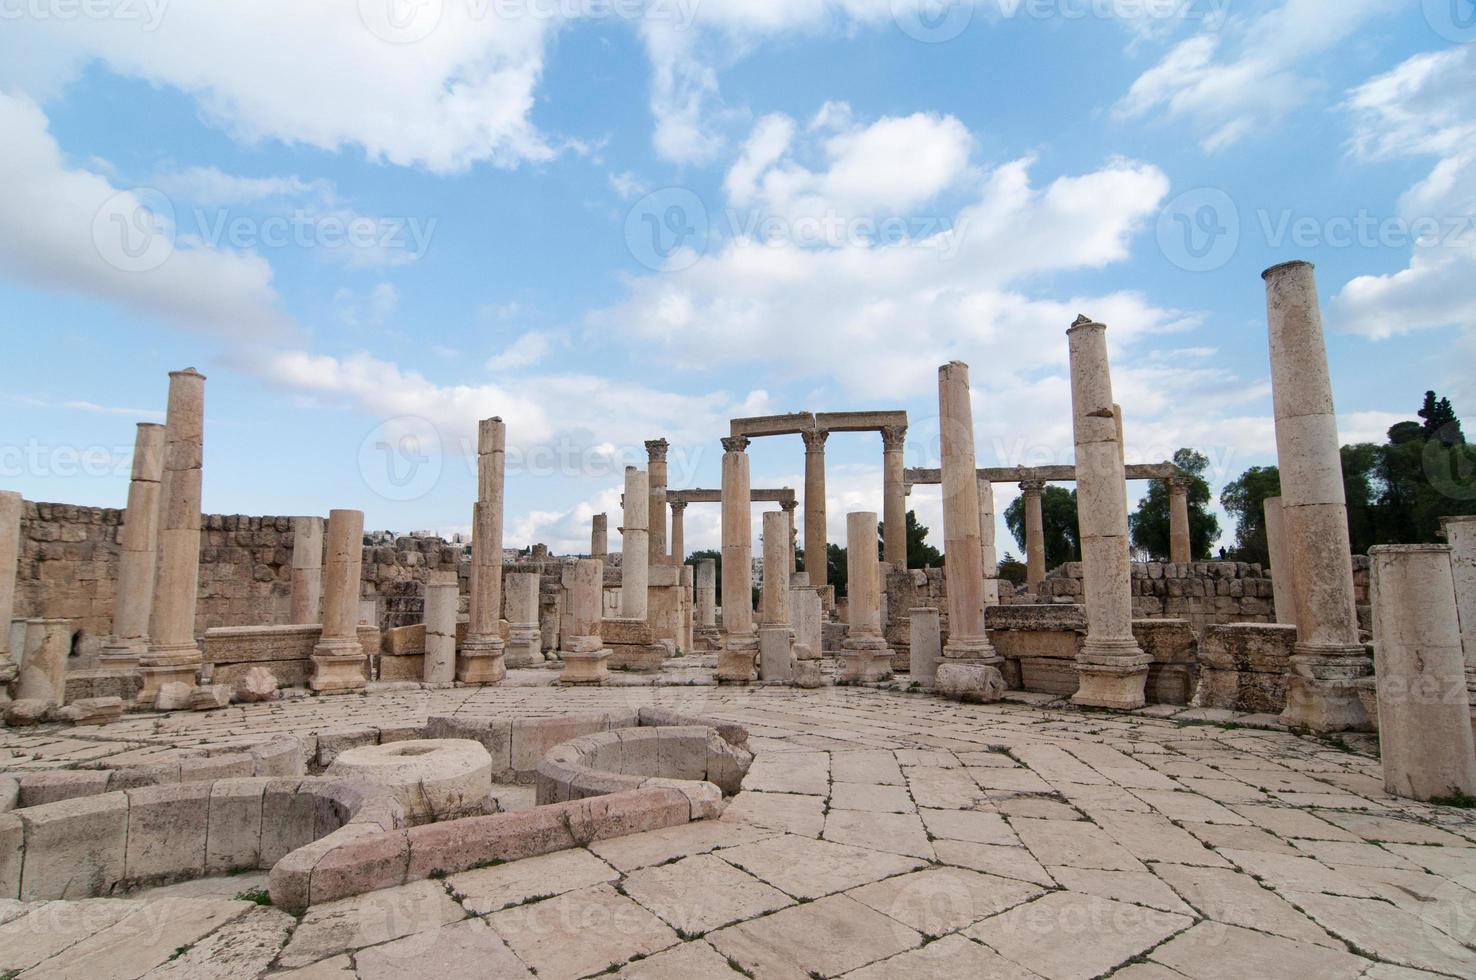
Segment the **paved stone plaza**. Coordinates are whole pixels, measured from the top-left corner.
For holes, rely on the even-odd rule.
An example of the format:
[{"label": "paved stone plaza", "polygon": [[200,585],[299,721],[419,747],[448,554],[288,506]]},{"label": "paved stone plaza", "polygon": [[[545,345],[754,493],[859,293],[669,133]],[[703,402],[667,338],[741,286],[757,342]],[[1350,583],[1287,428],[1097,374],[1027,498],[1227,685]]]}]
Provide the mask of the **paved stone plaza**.
[{"label": "paved stone plaza", "polygon": [[266,887],[263,873],[190,882],[120,898],[0,904],[0,975],[29,977],[541,977],[815,977],[1206,978],[1264,976],[1403,978],[1476,975],[1476,827],[1476,814],[1386,796],[1377,760],[1359,752],[1359,738],[1323,740],[1202,720],[1203,711],[1170,718],[1090,712],[1024,694],[987,707],[886,690],[652,686],[563,689],[537,686],[540,672],[514,671],[504,687],[398,691],[237,706],[207,713],[137,715],[100,728],[0,732],[2,767],[11,774],[249,742],[271,733],[310,735],[423,723],[430,714],[527,719],[656,705],[745,724],[756,759],[740,793],[720,818],[424,881],[313,907],[301,919],[236,897]]}]

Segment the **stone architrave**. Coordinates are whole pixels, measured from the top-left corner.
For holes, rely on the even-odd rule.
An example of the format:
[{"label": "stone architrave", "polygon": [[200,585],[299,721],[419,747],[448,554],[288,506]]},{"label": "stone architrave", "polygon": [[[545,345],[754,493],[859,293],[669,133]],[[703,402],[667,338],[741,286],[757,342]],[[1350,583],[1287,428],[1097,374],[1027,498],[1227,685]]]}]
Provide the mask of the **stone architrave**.
[{"label": "stone architrave", "polygon": [[907,426],[884,426],[881,431],[883,442],[883,559],[897,569],[907,568],[906,495],[904,477],[904,454]]},{"label": "stone architrave", "polygon": [[1379,741],[1386,791],[1395,796],[1425,801],[1443,797],[1476,796],[1476,744],[1473,740],[1450,547],[1445,545],[1395,545],[1370,548]]},{"label": "stone architrave", "polygon": [[537,666],[543,663],[542,636],[539,619],[539,602],[540,576],[536,573],[510,573],[505,578],[506,608],[509,627],[505,653],[506,666],[510,668],[523,668]]},{"label": "stone architrave", "polygon": [[750,683],[757,678],[758,637],[755,630],[752,603],[752,534],[750,462],[745,450],[751,441],[746,437],[723,437],[721,542],[723,564],[722,587],[723,626],[722,645],[718,659],[717,677],[720,683]]},{"label": "stone architrave", "polygon": [[194,687],[202,656],[194,632],[199,583],[204,402],[205,377],[191,368],[170,374],[163,469],[159,495],[158,543],[154,595],[150,613],[149,648],[139,660],[143,683],[138,699],[141,704],[152,704],[162,683],[181,683]]},{"label": "stone architrave", "polygon": [[1025,480],[1018,484],[1023,496],[1024,521],[1026,544],[1027,591],[1034,595],[1040,595],[1046,575],[1046,568],[1042,508],[1042,499],[1045,483],[1039,480]]},{"label": "stone architrave", "polygon": [[362,570],[364,514],[355,510],[332,510],[327,525],[327,559],[325,563],[322,634],[312,653],[313,669],[310,686],[319,693],[344,693],[363,689],[367,683],[367,656],[358,635]]},{"label": "stone architrave", "polygon": [[10,638],[14,613],[14,605],[20,548],[20,527],[24,504],[21,494],[10,491],[0,491],[0,700],[3,700],[3,687],[15,677],[16,663],[23,653],[23,644],[13,648]]},{"label": "stone architrave", "polygon": [[[159,537],[159,497],[164,465],[165,426],[153,423],[140,423],[137,428],[128,498],[123,524],[119,534],[119,555],[112,632],[101,652],[104,669],[130,671],[136,669],[149,644],[149,629],[156,572]],[[6,612],[0,599],[0,614]],[[0,562],[5,559],[0,545]]]},{"label": "stone architrave", "polygon": [[603,513],[593,515],[591,538],[591,557],[604,560],[608,552],[608,515]]},{"label": "stone architrave", "polygon": [[622,545],[621,618],[645,621],[648,614],[649,562],[649,484],[647,472],[628,466],[625,471],[625,490],[623,498]]},{"label": "stone architrave", "polygon": [[1290,727],[1326,732],[1366,728],[1370,722],[1357,694],[1357,681],[1371,672],[1371,662],[1359,637],[1340,449],[1313,265],[1293,261],[1265,271],[1273,403],[1282,496],[1282,522],[1296,584],[1298,644],[1292,663],[1282,721]]},{"label": "stone architrave", "polygon": [[1296,625],[1296,600],[1295,595],[1296,575],[1291,565],[1291,556],[1286,542],[1281,500],[1280,496],[1266,498],[1263,503],[1265,526],[1271,571],[1276,622],[1283,625]]},{"label": "stone architrave", "polygon": [[455,682],[457,619],[460,595],[458,578],[454,572],[433,572],[427,582],[425,589],[425,648],[422,679],[428,684],[449,686]]},{"label": "stone architrave", "polygon": [[1168,492],[1170,533],[1169,562],[1174,563],[1188,563],[1193,560],[1188,507],[1188,491],[1191,483],[1186,477],[1173,477],[1165,481]]},{"label": "stone architrave", "polygon": [[15,685],[15,699],[41,701],[58,708],[65,703],[65,679],[67,659],[70,653],[73,634],[72,621],[61,619],[26,619],[24,648]]},{"label": "stone architrave", "polygon": [[603,563],[598,559],[585,559],[577,562],[567,576],[571,626],[563,633],[560,654],[562,665],[559,684],[599,685],[607,680],[610,651],[604,648],[601,636],[603,573]]},{"label": "stone architrave", "polygon": [[648,565],[664,564],[667,560],[666,543],[668,460],[669,445],[666,439],[646,440],[645,445],[648,452],[648,504],[647,517],[648,543]]},{"label": "stone architrave", "polygon": [[1145,707],[1145,688],[1151,657],[1143,652],[1133,634],[1128,526],[1124,465],[1110,375],[1105,326],[1080,316],[1067,332],[1069,342],[1078,501],[1078,514],[1088,632],[1077,658],[1078,687],[1073,704],[1128,710]]},{"label": "stone architrave", "polygon": [[939,368],[939,421],[945,552],[945,573],[949,614],[949,636],[937,674],[940,689],[970,700],[995,700],[1005,686],[999,668],[1003,661],[987,639],[984,618],[984,574],[977,473],[968,366],[956,360]]},{"label": "stone architrave", "polygon": [[986,477],[980,476],[977,481],[980,526],[981,558],[984,580],[984,603],[986,607],[999,605],[998,556],[996,542],[996,517],[992,482]]},{"label": "stone architrave", "polygon": [[809,575],[812,586],[823,589],[828,583],[827,552],[825,445],[829,432],[816,428],[802,432],[805,449],[804,527],[805,570]]},{"label": "stone architrave", "polygon": [[892,653],[882,633],[879,565],[876,547],[877,516],[875,512],[855,512],[847,515],[847,569],[848,573],[847,634],[842,644],[842,680],[871,683],[887,680],[892,674]]},{"label": "stone architrave", "polygon": [[479,422],[478,441],[478,498],[474,507],[472,557],[469,586],[470,596],[467,635],[458,654],[456,679],[465,684],[496,685],[506,677],[505,646],[500,627],[502,570],[506,428],[502,418],[493,417]]},{"label": "stone architrave", "polygon": [[1473,730],[1476,730],[1476,515],[1443,517],[1440,521],[1442,532],[1451,549],[1452,572],[1460,626],[1468,696],[1473,705],[1472,714]]},{"label": "stone architrave", "polygon": [[292,519],[294,536],[291,572],[291,623],[298,625],[319,623],[321,619],[322,577],[324,534],[324,520],[319,517],[306,516]]}]

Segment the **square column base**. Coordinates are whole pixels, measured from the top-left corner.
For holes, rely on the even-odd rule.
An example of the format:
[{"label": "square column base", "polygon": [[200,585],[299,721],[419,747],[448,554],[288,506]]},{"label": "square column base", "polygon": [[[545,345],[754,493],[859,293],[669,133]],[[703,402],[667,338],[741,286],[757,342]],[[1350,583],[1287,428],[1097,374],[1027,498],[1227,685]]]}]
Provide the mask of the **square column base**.
[{"label": "square column base", "polygon": [[155,702],[160,687],[167,683],[181,683],[193,688],[197,681],[199,669],[203,662],[203,655],[197,647],[191,646],[176,648],[153,648],[142,658],[139,669],[142,680],[142,687],[138,696],[138,704],[150,705]]},{"label": "square column base", "polygon": [[[598,648],[599,638],[588,638],[594,640],[593,645],[597,648],[590,650],[567,650],[561,652],[563,666],[557,682],[562,685],[602,685],[608,682],[608,662],[610,655],[610,650]],[[591,644],[580,644],[576,642],[585,638],[576,638],[575,645],[589,646]]]},{"label": "square column base", "polygon": [[504,664],[506,668],[524,668],[540,666],[544,661],[542,649],[542,636],[540,631],[526,627],[512,627],[505,645]]},{"label": "square column base", "polygon": [[329,641],[318,644],[312,653],[313,673],[308,685],[312,690],[324,694],[347,693],[363,690],[367,685],[367,659],[357,639]]},{"label": "square column base", "polygon": [[1146,682],[1152,658],[1143,652],[1134,639],[1092,642],[1090,636],[1077,660],[1078,689],[1072,699],[1074,705],[1119,710],[1136,710],[1146,706]]},{"label": "square column base", "polygon": [[730,633],[723,638],[723,644],[718,656],[717,679],[720,684],[750,684],[758,679],[756,663],[759,652],[759,641],[756,633],[734,635]]},{"label": "square column base", "polygon": [[1299,644],[1290,658],[1286,689],[1286,705],[1279,719],[1287,726],[1322,733],[1371,730],[1373,725],[1359,695],[1358,680],[1372,673],[1372,662],[1362,645],[1332,648],[1309,647]]},{"label": "square column base", "polygon": [[841,659],[842,663],[841,680],[856,683],[880,683],[893,677],[893,652],[882,637],[877,635],[847,636],[842,643]]},{"label": "square column base", "polygon": [[794,632],[787,625],[775,625],[759,627],[759,643],[760,649],[759,668],[761,680],[789,682],[793,676],[794,653],[793,646]]},{"label": "square column base", "polygon": [[506,678],[505,645],[500,637],[491,638],[469,637],[457,653],[456,680],[464,684],[475,685],[496,685]]}]

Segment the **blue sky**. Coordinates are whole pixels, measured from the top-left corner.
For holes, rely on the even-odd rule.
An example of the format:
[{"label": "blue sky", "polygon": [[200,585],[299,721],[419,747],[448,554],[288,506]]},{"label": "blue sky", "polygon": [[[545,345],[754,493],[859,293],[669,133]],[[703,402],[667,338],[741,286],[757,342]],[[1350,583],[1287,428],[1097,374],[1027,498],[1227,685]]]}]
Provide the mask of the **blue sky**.
[{"label": "blue sky", "polygon": [[[208,375],[205,507],[209,512],[292,514],[361,507],[371,528],[462,530],[475,489],[467,450],[479,416],[508,420],[507,543],[583,548],[592,512],[617,513],[621,466],[643,460],[642,439],[669,438],[673,486],[716,486],[727,419],[742,414],[906,408],[912,419],[908,465],[935,463],[936,366],[954,357],[971,363],[980,465],[1071,460],[1065,329],[1079,311],[1108,323],[1130,461],[1156,461],[1187,444],[1211,456],[1214,486],[1274,457],[1261,269],[1294,257],[1317,262],[1343,440],[1377,439],[1433,386],[1475,414],[1476,6],[1469,0],[600,0],[263,0],[249,5],[176,0],[0,0],[0,351],[9,376],[0,399],[0,481],[29,498],[121,507],[135,422],[160,418],[169,370],[193,365]],[[881,508],[880,438],[837,434],[829,440],[831,540],[842,541],[846,511]],[[753,485],[802,487],[803,448],[792,437],[753,445]],[[689,547],[717,544],[716,507],[688,512]],[[911,503],[942,538],[936,491],[920,490]]]}]

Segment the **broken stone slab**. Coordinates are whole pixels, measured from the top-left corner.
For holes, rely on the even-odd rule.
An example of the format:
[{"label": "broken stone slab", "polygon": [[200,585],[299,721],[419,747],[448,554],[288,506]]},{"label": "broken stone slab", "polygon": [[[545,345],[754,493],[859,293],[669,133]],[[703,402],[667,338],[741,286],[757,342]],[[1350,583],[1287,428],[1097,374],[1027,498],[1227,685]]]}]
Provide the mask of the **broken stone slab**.
[{"label": "broken stone slab", "polygon": [[987,664],[963,662],[950,662],[945,660],[938,667],[934,685],[937,693],[953,699],[976,703],[991,703],[999,701],[1006,690],[1004,678],[998,669]]},{"label": "broken stone slab", "polygon": [[5,722],[12,727],[22,727],[40,724],[44,720],[50,705],[47,701],[40,699],[23,698],[11,701],[5,707]]},{"label": "broken stone slab", "polygon": [[279,685],[277,677],[269,669],[259,666],[253,666],[244,671],[236,678],[234,686],[234,697],[239,702],[254,703],[270,701],[276,698]]},{"label": "broken stone slab", "polygon": [[169,711],[188,710],[191,706],[194,688],[192,685],[176,681],[171,681],[160,685],[154,701],[154,707],[161,711]]},{"label": "broken stone slab", "polygon": [[55,711],[53,716],[58,720],[77,725],[99,725],[120,719],[123,713],[124,707],[122,699],[118,697],[96,697],[79,699]]},{"label": "broken stone slab", "polygon": [[232,699],[232,689],[230,685],[225,684],[198,685],[192,689],[188,707],[192,710],[215,710],[229,706]]}]

